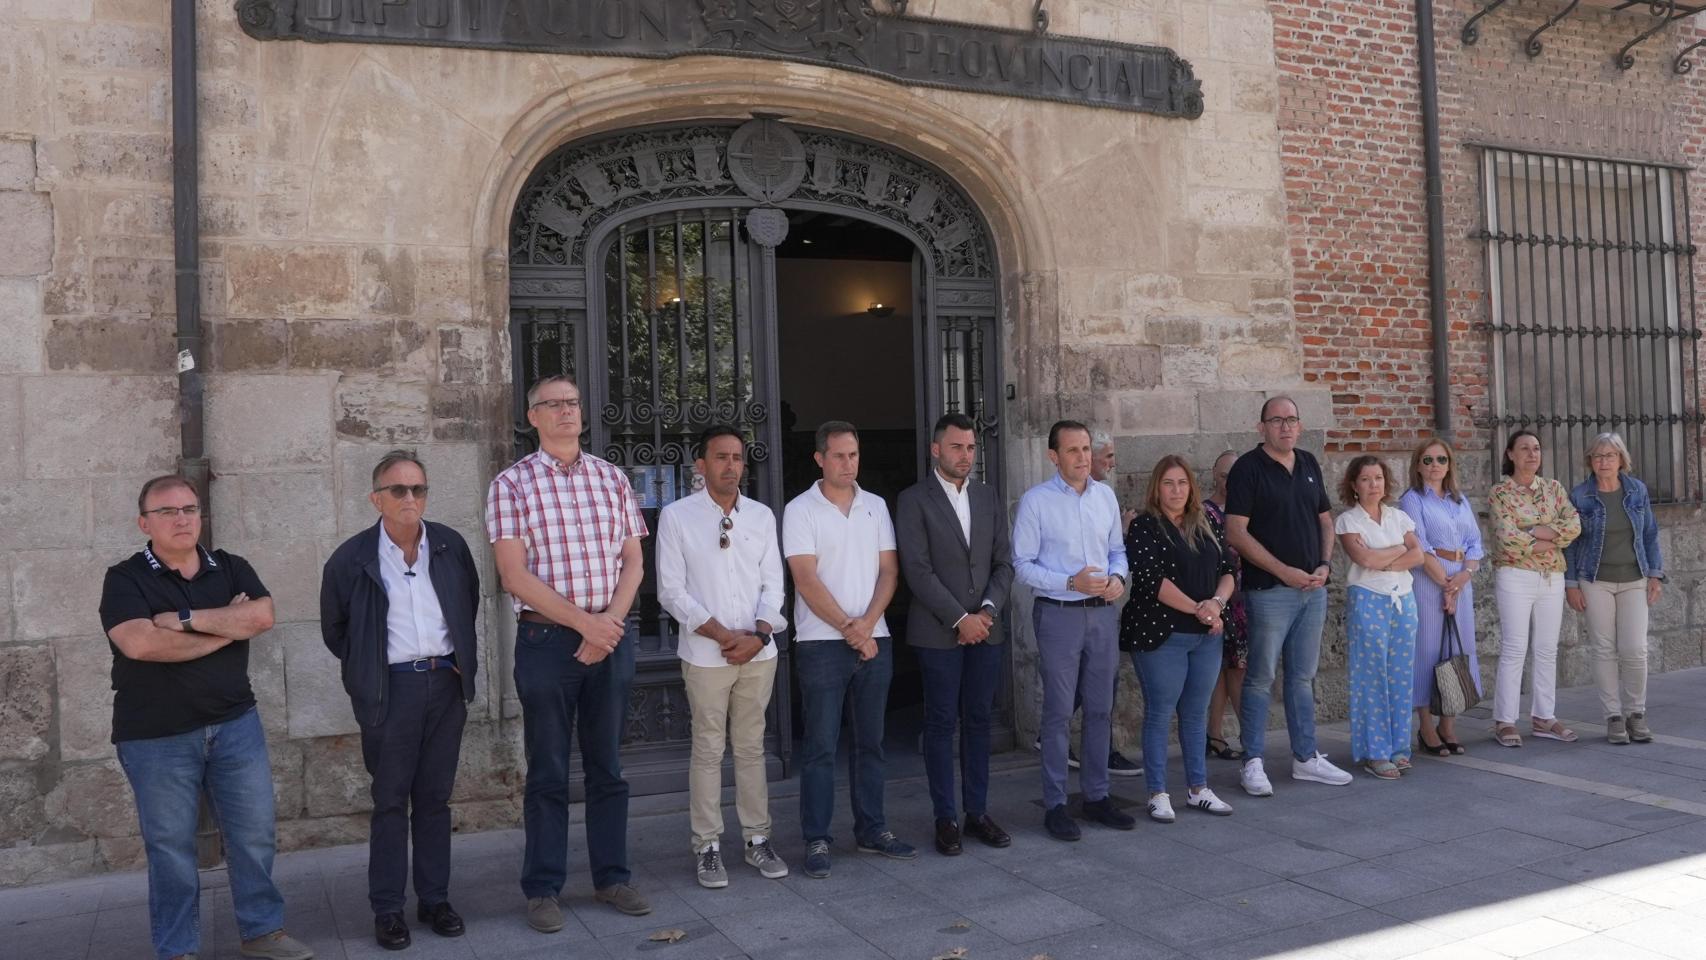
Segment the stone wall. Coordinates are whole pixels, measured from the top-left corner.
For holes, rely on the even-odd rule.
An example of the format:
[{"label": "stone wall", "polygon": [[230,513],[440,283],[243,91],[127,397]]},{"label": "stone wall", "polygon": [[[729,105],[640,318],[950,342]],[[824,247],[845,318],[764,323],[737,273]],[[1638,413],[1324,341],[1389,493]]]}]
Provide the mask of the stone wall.
[{"label": "stone wall", "polygon": [[[1172,46],[1193,62],[1209,99],[1206,117],[1193,122],[913,88],[819,68],[713,58],[650,62],[340,44],[256,43],[238,30],[228,0],[200,3],[201,219],[213,542],[249,557],[275,595],[279,626],[254,642],[251,670],[272,746],[284,849],[363,837],[364,784],[350,712],[315,624],[319,566],[336,544],[368,522],[367,470],[386,447],[419,447],[435,488],[430,514],[477,539],[484,485],[510,451],[505,239],[512,200],[532,165],[562,141],[626,126],[783,108],[793,119],[885,141],[947,170],[986,210],[1002,256],[1006,369],[1019,397],[1005,413],[1012,492],[1046,476],[1040,431],[1057,416],[1087,417],[1117,433],[1128,463],[1179,448],[1201,459],[1246,431],[1261,390],[1300,389],[1316,425],[1327,426],[1328,394],[1308,391],[1291,315],[1270,16],[1261,0],[1051,3],[1055,31]],[[137,0],[27,0],[0,13],[0,329],[0,590],[10,602],[0,638],[0,886],[141,863],[130,797],[109,742],[109,654],[95,613],[102,569],[139,546],[131,500],[142,478],[171,469],[177,457],[167,4]],[[461,828],[515,823],[520,764],[503,606],[488,575],[480,699],[473,705],[455,801]],[[1028,28],[1029,8],[993,0],[939,0],[928,15]],[[1019,643],[1020,725],[1034,723],[1031,657]]]}]

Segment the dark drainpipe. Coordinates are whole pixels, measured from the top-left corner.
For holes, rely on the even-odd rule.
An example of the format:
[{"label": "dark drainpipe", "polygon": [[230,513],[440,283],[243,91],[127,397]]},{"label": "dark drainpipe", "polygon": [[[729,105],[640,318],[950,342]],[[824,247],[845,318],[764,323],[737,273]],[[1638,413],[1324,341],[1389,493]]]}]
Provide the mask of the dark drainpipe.
[{"label": "dark drainpipe", "polygon": [[[176,470],[194,485],[205,515],[210,513],[210,469],[204,443],[203,345],[200,327],[199,195],[195,0],[171,0],[171,28],[173,197],[178,397],[181,451]],[[198,866],[206,868],[217,866],[223,858],[221,838],[205,792],[201,798],[197,831]],[[203,521],[201,537],[204,544],[211,544],[211,522]]]},{"label": "dark drainpipe", "polygon": [[[204,347],[201,330],[199,230],[199,198],[196,39],[196,0],[171,0],[173,198],[178,396],[181,451],[177,471],[194,484],[206,514],[210,504],[210,467],[204,444]],[[203,544],[210,543],[212,523],[202,524]]]},{"label": "dark drainpipe", "polygon": [[1425,161],[1429,293],[1432,342],[1433,401],[1437,434],[1448,437],[1452,431],[1448,309],[1446,290],[1445,247],[1442,171],[1440,144],[1433,0],[1417,0],[1416,7],[1420,91]]}]

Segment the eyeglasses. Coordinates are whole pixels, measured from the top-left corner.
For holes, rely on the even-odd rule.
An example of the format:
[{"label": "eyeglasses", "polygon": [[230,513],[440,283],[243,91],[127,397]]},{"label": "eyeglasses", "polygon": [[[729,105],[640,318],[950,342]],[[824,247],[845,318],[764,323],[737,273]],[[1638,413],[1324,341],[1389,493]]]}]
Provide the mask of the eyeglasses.
[{"label": "eyeglasses", "polygon": [[1301,425],[1301,418],[1297,416],[1286,416],[1284,417],[1277,416],[1267,418],[1261,422],[1274,427],[1295,428]]},{"label": "eyeglasses", "polygon": [[581,402],[579,398],[562,399],[554,398],[537,401],[530,405],[530,409],[536,409],[543,408],[553,413],[580,410]]},{"label": "eyeglasses", "polygon": [[1449,465],[1451,457],[1445,455],[1437,456],[1423,456],[1420,461],[1422,465],[1428,466],[1437,465],[1445,466]]},{"label": "eyeglasses", "polygon": [[396,499],[401,500],[410,494],[417,500],[424,500],[427,496],[429,488],[427,484],[412,485],[394,484],[375,488],[374,492],[384,492]]},{"label": "eyeglasses", "polygon": [[728,531],[732,530],[734,523],[732,517],[724,515],[719,522],[719,549],[727,549],[730,545],[730,537]]},{"label": "eyeglasses", "polygon": [[1614,451],[1595,453],[1591,455],[1591,459],[1596,462],[1613,461],[1621,461],[1621,454]]},{"label": "eyeglasses", "polygon": [[200,509],[198,505],[193,504],[180,507],[162,507],[151,510],[141,511],[144,516],[153,515],[163,519],[174,519],[180,516],[193,518],[200,515]]}]

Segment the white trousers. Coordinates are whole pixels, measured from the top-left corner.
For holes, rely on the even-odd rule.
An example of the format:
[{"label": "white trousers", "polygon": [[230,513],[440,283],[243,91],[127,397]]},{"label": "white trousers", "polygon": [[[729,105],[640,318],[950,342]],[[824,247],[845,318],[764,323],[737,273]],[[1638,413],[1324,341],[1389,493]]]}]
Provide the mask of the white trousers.
[{"label": "white trousers", "polygon": [[1647,580],[1628,582],[1582,581],[1580,585],[1585,599],[1590,638],[1590,655],[1596,683],[1606,718],[1646,712],[1646,702],[1649,607],[1647,601]]},{"label": "white trousers", "polygon": [[1494,586],[1501,627],[1500,648],[1494,700],[1494,720],[1501,724],[1514,724],[1520,712],[1521,685],[1524,663],[1531,646],[1533,651],[1531,716],[1544,721],[1555,719],[1556,666],[1564,603],[1563,575],[1501,566],[1496,572]]}]

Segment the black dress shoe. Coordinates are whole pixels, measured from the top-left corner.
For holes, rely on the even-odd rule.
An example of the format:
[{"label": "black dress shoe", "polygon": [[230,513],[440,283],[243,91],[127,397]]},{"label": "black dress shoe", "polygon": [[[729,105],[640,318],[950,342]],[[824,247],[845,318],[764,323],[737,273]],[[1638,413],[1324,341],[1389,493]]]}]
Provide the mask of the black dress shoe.
[{"label": "black dress shoe", "polygon": [[1132,830],[1137,822],[1134,817],[1115,808],[1110,798],[1104,798],[1096,801],[1083,801],[1082,811],[1085,818],[1112,828],[1122,830]]},{"label": "black dress shoe", "polygon": [[962,850],[960,829],[954,819],[936,819],[935,824],[935,845],[939,853],[948,856],[956,856],[961,854]]},{"label": "black dress shoe", "polygon": [[422,923],[429,923],[434,933],[443,937],[459,937],[464,934],[465,928],[463,920],[447,901],[436,904],[428,905],[423,903],[418,905],[417,917]]},{"label": "black dress shoe", "polygon": [[965,836],[977,838],[989,846],[1000,848],[1010,846],[1011,836],[1004,830],[987,814],[980,814],[975,816],[967,815],[963,832]]},{"label": "black dress shoe", "polygon": [[1045,827],[1049,834],[1057,840],[1068,841],[1076,841],[1080,839],[1081,831],[1077,824],[1067,812],[1064,803],[1048,809],[1045,815]]},{"label": "black dress shoe", "polygon": [[392,912],[376,915],[374,923],[375,938],[378,945],[387,950],[401,950],[411,946],[411,935],[401,912]]}]

